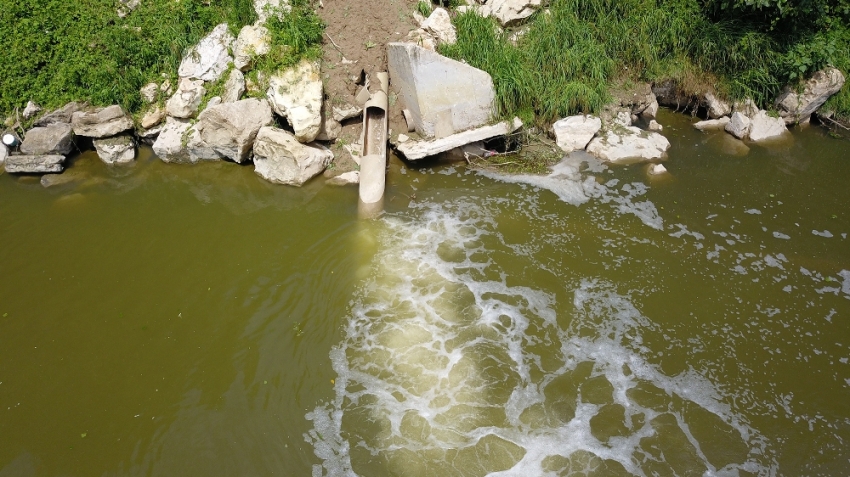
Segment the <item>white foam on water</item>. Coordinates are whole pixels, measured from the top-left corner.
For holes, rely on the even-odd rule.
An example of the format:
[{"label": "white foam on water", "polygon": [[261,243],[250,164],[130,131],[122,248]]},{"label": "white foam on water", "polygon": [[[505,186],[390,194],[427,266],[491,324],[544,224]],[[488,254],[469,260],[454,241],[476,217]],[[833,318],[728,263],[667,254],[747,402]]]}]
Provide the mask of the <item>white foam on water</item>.
[{"label": "white foam on water", "polygon": [[[421,218],[382,217],[378,234],[382,249],[373,262],[373,271],[354,298],[342,342],[330,354],[336,375],[334,399],[307,414],[314,427],[305,437],[322,463],[313,468],[313,476],[355,476],[358,468],[365,474],[490,476],[605,475],[618,470],[641,476],[654,474],[659,469],[672,474],[737,475],[740,470],[760,475],[775,475],[776,463],[764,438],[730,407],[721,391],[708,379],[690,369],[670,377],[652,363],[656,353],[644,344],[645,334],[662,332],[611,284],[587,278],[568,292],[573,303],[557,304],[555,291],[538,290],[509,279],[493,258],[496,221],[477,201],[460,199],[449,205],[417,204]],[[666,461],[664,454],[689,456],[686,460]],[[717,452],[718,437],[725,450]]]},{"label": "white foam on water", "polygon": [[[552,172],[548,176],[526,175],[508,175],[490,171],[480,171],[481,175],[492,179],[510,183],[525,184],[548,190],[556,194],[560,200],[572,205],[581,205],[593,199],[602,204],[613,204],[617,213],[634,215],[646,225],[657,230],[663,230],[663,220],[654,204],[648,200],[636,200],[649,190],[648,186],[639,182],[623,184],[618,190],[619,180],[615,179],[602,183],[589,173],[599,173],[607,168],[589,155],[581,155],[573,153],[551,168]],[[582,174],[583,167],[588,174]]]}]

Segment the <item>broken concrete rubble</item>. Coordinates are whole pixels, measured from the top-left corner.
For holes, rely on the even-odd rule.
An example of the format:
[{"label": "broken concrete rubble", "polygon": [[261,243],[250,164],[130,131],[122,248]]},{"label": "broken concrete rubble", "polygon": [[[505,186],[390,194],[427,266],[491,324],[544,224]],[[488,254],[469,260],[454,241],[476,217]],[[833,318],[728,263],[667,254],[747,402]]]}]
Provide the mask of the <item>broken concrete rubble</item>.
[{"label": "broken concrete rubble", "polygon": [[394,87],[406,109],[410,110],[416,131],[425,138],[442,138],[487,124],[492,118],[495,93],[490,75],[483,71],[410,43],[389,43],[387,47],[389,68]]},{"label": "broken concrete rubble", "polygon": [[437,139],[415,141],[411,139],[397,145],[396,150],[402,154],[409,160],[418,160],[474,142],[508,134],[522,127],[522,122],[517,117],[511,122],[502,122],[455,134],[450,136]]}]

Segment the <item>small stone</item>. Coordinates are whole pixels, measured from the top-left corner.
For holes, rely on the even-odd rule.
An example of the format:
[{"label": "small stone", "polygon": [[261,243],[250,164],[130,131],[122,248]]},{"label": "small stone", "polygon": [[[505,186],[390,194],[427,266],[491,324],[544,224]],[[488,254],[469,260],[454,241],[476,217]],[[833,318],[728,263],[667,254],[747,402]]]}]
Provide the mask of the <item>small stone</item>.
[{"label": "small stone", "polygon": [[649,174],[652,175],[660,175],[668,172],[667,171],[667,170],[663,165],[659,164],[654,164],[649,167]]},{"label": "small stone", "polygon": [[29,119],[35,116],[43,109],[37,104],[32,101],[28,101],[28,102],[22,114],[25,119]]},{"label": "small stone", "polygon": [[331,178],[326,181],[326,184],[336,186],[343,186],[348,185],[359,184],[360,179],[359,175],[359,171],[350,171]]},{"label": "small stone", "polygon": [[153,103],[156,99],[159,92],[159,86],[155,83],[149,83],[140,89],[140,94],[143,101],[149,104]]},{"label": "small stone", "polygon": [[409,136],[408,136],[404,134],[399,134],[397,141],[399,143],[403,143],[409,140],[410,139]]},{"label": "small stone", "polygon": [[649,130],[654,131],[659,131],[659,132],[663,130],[663,126],[653,119],[654,120],[650,120],[648,127]]}]

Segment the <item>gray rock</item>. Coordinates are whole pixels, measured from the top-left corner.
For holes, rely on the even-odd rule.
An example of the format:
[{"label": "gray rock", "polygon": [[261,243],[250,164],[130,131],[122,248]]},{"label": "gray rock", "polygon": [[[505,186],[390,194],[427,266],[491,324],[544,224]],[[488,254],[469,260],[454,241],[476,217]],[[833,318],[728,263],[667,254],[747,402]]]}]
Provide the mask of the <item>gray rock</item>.
[{"label": "gray rock", "polygon": [[553,124],[552,129],[557,144],[563,151],[568,153],[578,150],[583,150],[601,128],[602,123],[600,118],[594,116],[578,115],[558,120]]},{"label": "gray rock", "polygon": [[231,103],[224,103],[207,109],[199,116],[199,120],[196,126],[203,141],[219,155],[240,163],[249,160],[255,139],[260,129],[273,123],[272,112],[267,100],[252,98]]},{"label": "gray rock", "polygon": [[496,18],[503,27],[515,25],[532,15],[542,4],[542,0],[489,0],[486,4],[479,8],[482,16],[491,16]]},{"label": "gray rock", "polygon": [[657,116],[659,104],[656,98],[639,114],[647,119],[655,119]]},{"label": "gray rock", "polygon": [[121,18],[125,17],[134,10],[140,5],[140,0],[118,0],[117,15]]},{"label": "gray rock", "polygon": [[0,166],[2,166],[5,162],[6,158],[9,156],[9,152],[7,146],[1,142],[0,143]]},{"label": "gray rock", "polygon": [[200,161],[218,161],[222,159],[222,155],[217,152],[210,144],[206,143],[198,129],[198,123],[189,128],[185,135],[186,148],[189,158],[189,163],[196,163]]},{"label": "gray rock", "polygon": [[360,182],[359,171],[351,171],[329,178],[326,182],[326,184],[336,186],[341,186],[357,184]]},{"label": "gray rock", "polygon": [[73,129],[70,124],[64,123],[57,123],[44,127],[37,127],[28,131],[20,147],[20,151],[24,154],[31,155],[55,155],[53,154],[67,155],[74,149],[74,134]]},{"label": "gray rock", "polygon": [[315,140],[326,141],[332,141],[338,138],[342,130],[342,125],[332,117],[327,117],[333,115],[326,110],[323,114],[322,123],[318,134]]},{"label": "gray rock", "polygon": [[490,75],[483,71],[457,61],[442,56],[437,53],[409,43],[389,43],[387,47],[390,76],[406,109],[410,110],[416,131],[425,138],[442,138],[485,125],[492,120],[495,93]]},{"label": "gray rock", "polygon": [[729,122],[724,126],[725,131],[731,134],[737,138],[742,139],[748,136],[751,123],[750,119],[745,115],[739,112],[736,112],[732,114]]},{"label": "gray rock", "polygon": [[64,107],[48,113],[37,120],[34,124],[35,127],[43,127],[58,123],[71,123],[73,114],[81,109],[81,105],[76,102],[70,102],[64,106]]},{"label": "gray rock", "polygon": [[153,103],[156,99],[160,91],[159,86],[155,83],[149,83],[140,89],[140,95],[143,101],[149,104]]},{"label": "gray rock", "polygon": [[724,129],[730,121],[730,117],[721,117],[723,118],[708,120],[700,121],[692,125],[697,129],[701,131],[705,131],[719,129]]},{"label": "gray rock", "polygon": [[754,116],[758,113],[759,109],[752,99],[748,98],[743,101],[738,101],[733,104],[733,112],[737,112],[743,114],[749,118]]},{"label": "gray rock", "polygon": [[749,140],[756,142],[776,138],[788,133],[785,121],[782,117],[770,117],[766,111],[759,111],[751,120],[751,124],[749,132]]},{"label": "gray rock", "polygon": [[223,93],[221,97],[221,103],[230,103],[238,101],[245,92],[246,88],[245,78],[242,72],[236,69],[230,71],[230,73],[225,83]]},{"label": "gray rock", "polygon": [[604,161],[611,162],[633,162],[653,160],[662,158],[670,146],[669,141],[663,136],[657,133],[645,131],[633,126],[624,127],[618,126],[607,131],[605,135],[593,139],[587,147],[587,152]]},{"label": "gray rock", "polygon": [[22,113],[23,119],[29,119],[35,116],[42,111],[42,108],[37,104],[32,101],[28,101],[27,105]]},{"label": "gray rock", "polygon": [[320,75],[320,69],[319,64],[305,60],[293,67],[273,74],[268,81],[267,97],[275,113],[286,118],[294,130],[296,139],[303,143],[313,142],[318,134],[321,126],[321,111],[323,100],[323,87]]},{"label": "gray rock", "polygon": [[93,140],[93,144],[99,157],[104,163],[112,165],[115,164],[124,164],[132,162],[135,158],[135,142],[132,135],[127,134],[124,134],[113,137]]},{"label": "gray rock", "polygon": [[81,175],[70,174],[70,169],[68,172],[56,174],[57,173],[50,173],[43,175],[40,179],[40,184],[45,188],[55,187],[75,182],[82,179]]},{"label": "gray rock", "polygon": [[682,92],[674,80],[668,80],[663,82],[655,84],[650,88],[656,97],[657,101],[661,106],[665,106],[673,108],[677,110],[690,107],[695,100]]},{"label": "gray rock", "polygon": [[205,83],[201,80],[193,80],[186,78],[181,78],[177,91],[174,94],[166,103],[166,111],[169,116],[183,119],[192,117],[196,114],[201,103],[206,90],[203,85]]},{"label": "gray rock", "polygon": [[188,131],[191,125],[188,121],[168,117],[165,124],[162,129],[152,147],[155,155],[165,162],[171,162],[178,163],[189,162],[189,155],[186,149],[186,145],[188,140]]},{"label": "gray rock", "polygon": [[291,134],[286,131],[272,127],[264,127],[259,131],[254,146],[254,158],[255,172],[266,180],[275,183],[288,185],[301,186],[311,178],[321,173],[333,158],[333,152],[321,146],[313,144],[302,144]]},{"label": "gray rock", "polygon": [[229,33],[227,23],[222,23],[217,26],[195,46],[191,49],[183,59],[178,70],[178,75],[182,78],[200,79],[206,81],[216,81],[234,59],[229,55],[229,49],[235,38]]},{"label": "gray rock", "polygon": [[802,92],[798,93],[792,88],[786,88],[776,101],[776,105],[780,115],[788,125],[805,121],[826,102],[829,97],[841,90],[845,82],[844,75],[837,68],[828,68],[817,72],[806,82]]},{"label": "gray rock", "polygon": [[113,136],[133,128],[133,122],[130,116],[125,113],[121,107],[117,105],[113,105],[105,108],[99,109],[89,112],[84,112],[80,111],[73,113],[71,122],[75,134],[79,136],[98,138]]},{"label": "gray rock", "polygon": [[6,172],[11,173],[59,173],[63,171],[64,167],[65,156],[56,154],[54,155],[12,155],[7,158],[4,165]]},{"label": "gray rock", "polygon": [[251,67],[256,57],[264,55],[270,51],[271,45],[271,38],[268,29],[260,25],[244,25],[240,31],[238,37],[233,45],[233,50],[234,58],[233,62],[236,69],[244,71]]},{"label": "gray rock", "polygon": [[663,131],[663,126],[655,120],[650,120],[650,121],[648,125],[648,129],[652,131],[659,131],[657,132]]},{"label": "gray rock", "polygon": [[710,92],[704,95],[704,103],[707,109],[709,118],[716,119],[729,115],[732,111],[732,106],[728,103],[719,99]]},{"label": "gray rock", "polygon": [[427,19],[421,23],[421,28],[433,36],[440,44],[454,44],[457,40],[457,34],[455,28],[452,24],[451,19],[447,11],[442,8],[435,8]]},{"label": "gray rock", "polygon": [[344,104],[340,106],[333,106],[332,109],[333,119],[336,121],[341,122],[348,119],[354,118],[361,115],[363,110],[362,107],[348,104]]}]

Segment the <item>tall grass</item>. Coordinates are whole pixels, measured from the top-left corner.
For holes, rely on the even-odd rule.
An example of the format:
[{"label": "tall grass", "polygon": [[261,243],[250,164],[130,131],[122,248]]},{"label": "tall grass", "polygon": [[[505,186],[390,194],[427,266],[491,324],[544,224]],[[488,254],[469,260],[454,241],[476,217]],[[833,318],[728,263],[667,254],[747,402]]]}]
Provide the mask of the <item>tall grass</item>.
[{"label": "tall grass", "polygon": [[252,0],[219,0],[214,2],[159,0],[146,0],[124,19],[116,15],[116,2],[109,0],[68,1],[62,0],[5,0],[0,11],[0,66],[4,76],[0,87],[0,112],[7,113],[31,100],[47,107],[56,107],[73,100],[83,100],[102,105],[118,103],[133,112],[140,107],[139,88],[147,82],[160,79],[161,74],[174,74],[184,52],[219,23],[226,21],[233,32],[256,19]]},{"label": "tall grass", "polygon": [[[850,62],[850,45],[847,28],[842,22],[832,22],[829,31],[815,28],[787,33],[775,27],[775,22],[759,21],[757,16],[738,17],[707,12],[699,0],[552,0],[547,13],[539,13],[531,19],[527,32],[513,46],[507,34],[499,33],[493,21],[468,13],[455,17],[460,39],[457,44],[440,48],[444,54],[464,61],[491,73],[496,87],[499,115],[533,116],[543,124],[568,114],[598,112],[608,100],[607,92],[613,85],[626,81],[660,81],[673,79],[686,94],[715,90],[734,99],[750,97],[767,109],[784,86],[799,80],[827,65],[835,65],[847,72]],[[850,114],[845,102],[837,98],[834,102],[838,114]]]}]

